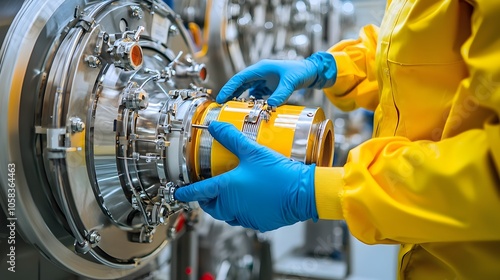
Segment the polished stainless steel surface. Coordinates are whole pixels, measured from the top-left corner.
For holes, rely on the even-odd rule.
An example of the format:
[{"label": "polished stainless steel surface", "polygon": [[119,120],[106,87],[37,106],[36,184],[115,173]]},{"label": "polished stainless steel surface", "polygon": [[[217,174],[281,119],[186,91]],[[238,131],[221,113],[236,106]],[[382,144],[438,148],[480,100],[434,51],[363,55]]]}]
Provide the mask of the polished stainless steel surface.
[{"label": "polished stainless steel surface", "polygon": [[[203,130],[200,151],[202,156],[196,159],[193,137],[208,124],[209,116],[199,127],[203,111],[213,102],[208,84],[218,89],[233,72],[236,58],[230,57],[229,66],[215,56],[205,59],[194,53],[191,38],[179,17],[162,2],[150,0],[53,0],[27,0],[21,6],[8,3],[7,21],[0,24],[0,35],[4,32],[0,53],[0,146],[6,150],[0,159],[0,168],[16,165],[16,208],[17,228],[30,243],[55,264],[83,277],[117,279],[143,269],[167,248],[168,243],[180,235],[181,219],[192,225],[197,219],[197,203],[186,204],[175,201],[173,194],[177,187],[204,178],[196,176],[192,161],[199,160],[203,170],[210,172],[210,155],[212,139],[207,130]],[[211,47],[218,46],[220,57],[227,56],[228,47],[236,57],[239,40],[224,27],[211,43]],[[256,129],[265,116],[260,112],[249,115],[244,131],[253,140],[256,136]],[[2,187],[0,197],[4,208],[7,195],[6,176],[3,171],[0,175]],[[214,5],[225,5],[223,9],[210,8],[211,13],[235,9],[234,3],[213,1]],[[215,119],[220,109],[214,107],[209,114]],[[237,23],[234,13],[231,18],[233,24]],[[217,19],[228,21],[226,15]]]},{"label": "polished stainless steel surface", "polygon": [[[236,73],[264,58],[281,59],[297,59],[306,57],[316,51],[323,49],[325,29],[322,27],[333,12],[335,2],[331,0],[321,0],[317,1],[301,0],[258,1],[250,0],[190,0],[188,1],[175,1],[175,9],[187,23],[199,26],[193,32],[195,37],[201,37],[197,55],[202,61],[206,62],[209,72],[216,73],[208,82],[210,87],[214,89],[214,95],[218,92],[221,86]],[[198,35],[198,29],[203,31]]]},{"label": "polished stainless steel surface", "polygon": [[228,24],[237,28],[239,45],[241,49],[243,61],[247,65],[252,64],[264,58],[290,59],[294,59],[298,57],[306,57],[319,48],[316,44],[321,41],[322,30],[321,23],[321,9],[329,9],[327,1],[311,1],[297,0],[291,1],[287,0],[277,1],[247,1],[231,0],[228,4],[228,10],[231,16],[230,21],[235,22]]},{"label": "polished stainless steel surface", "polygon": [[[0,160],[1,168],[16,164],[16,208],[17,228],[25,238],[56,264],[84,277],[117,279],[139,270],[158,255],[175,236],[178,218],[188,206],[174,201],[173,192],[177,185],[190,182],[182,178],[188,171],[183,169],[189,133],[183,133],[189,129],[194,107],[206,101],[207,91],[199,87],[206,79],[206,67],[192,59],[192,43],[181,22],[167,6],[158,1],[111,1],[26,1],[11,23],[2,26],[2,30],[7,30],[0,53],[0,115],[0,144],[7,150]],[[179,88],[197,92],[197,96],[174,96],[168,93]],[[6,201],[5,177],[2,173],[2,201]],[[170,144],[176,145],[171,157],[166,151]],[[177,116],[168,110],[176,103]]]},{"label": "polished stainless steel surface", "polygon": [[334,152],[333,147],[334,143],[333,126],[332,122],[328,119],[324,120],[324,113],[318,109],[310,108],[304,108],[300,114],[296,124],[291,154],[292,159],[310,164],[311,163],[316,163],[320,166],[331,166],[333,162],[333,156]]},{"label": "polished stainless steel surface", "polygon": [[10,26],[14,18],[21,8],[21,5],[22,7],[24,1],[20,0],[4,0],[0,2],[0,20],[1,18],[0,25],[0,47],[1,47],[3,43]]},{"label": "polished stainless steel surface", "polygon": [[312,160],[307,158],[308,154],[308,150],[310,150],[312,144],[308,140],[311,134],[311,131],[314,120],[313,117],[315,113],[315,110],[311,108],[305,108],[301,113],[297,122],[296,127],[297,127],[294,136],[291,155],[291,158],[297,161],[306,162]]}]

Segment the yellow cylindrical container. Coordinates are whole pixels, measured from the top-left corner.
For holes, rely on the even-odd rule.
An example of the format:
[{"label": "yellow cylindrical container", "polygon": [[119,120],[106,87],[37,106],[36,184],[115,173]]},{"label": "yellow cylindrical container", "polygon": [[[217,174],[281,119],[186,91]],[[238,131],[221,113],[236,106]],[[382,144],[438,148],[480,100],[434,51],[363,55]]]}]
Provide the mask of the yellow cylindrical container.
[{"label": "yellow cylindrical container", "polygon": [[[200,125],[207,125],[214,120],[233,124],[238,129],[249,138],[284,155],[289,158],[309,164],[314,163],[320,166],[331,166],[333,161],[334,143],[333,123],[325,117],[322,108],[310,108],[299,106],[284,105],[271,110],[263,100],[250,100],[248,101],[230,101],[223,105],[212,103],[205,108],[196,119]],[[228,171],[236,167],[239,161],[236,157],[215,140],[206,129],[198,129],[193,135],[194,161],[191,166],[198,180],[208,178]]]}]

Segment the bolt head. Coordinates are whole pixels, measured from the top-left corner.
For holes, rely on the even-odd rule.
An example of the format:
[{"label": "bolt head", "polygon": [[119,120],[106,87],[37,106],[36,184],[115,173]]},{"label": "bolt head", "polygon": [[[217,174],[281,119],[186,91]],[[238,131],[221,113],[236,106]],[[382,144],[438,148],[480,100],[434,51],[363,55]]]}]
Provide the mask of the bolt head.
[{"label": "bolt head", "polygon": [[101,236],[97,231],[93,230],[89,233],[88,237],[90,244],[94,245],[98,244],[101,240]]},{"label": "bolt head", "polygon": [[87,55],[86,57],[85,55],[84,61],[86,61],[91,68],[96,68],[102,64],[101,60],[97,57],[93,55]]},{"label": "bolt head", "polygon": [[80,254],[85,254],[89,252],[91,248],[91,247],[88,241],[84,241],[83,243],[80,243],[75,240],[74,247],[76,252]]},{"label": "bolt head", "polygon": [[71,129],[73,133],[80,132],[84,131],[85,128],[85,124],[80,118],[76,117],[71,119]]},{"label": "bolt head", "polygon": [[141,7],[137,6],[132,6],[131,9],[131,16],[138,19],[142,19],[144,14],[144,12]]},{"label": "bolt head", "polygon": [[179,34],[179,28],[174,24],[172,24],[169,29],[169,33],[171,36],[175,36]]}]

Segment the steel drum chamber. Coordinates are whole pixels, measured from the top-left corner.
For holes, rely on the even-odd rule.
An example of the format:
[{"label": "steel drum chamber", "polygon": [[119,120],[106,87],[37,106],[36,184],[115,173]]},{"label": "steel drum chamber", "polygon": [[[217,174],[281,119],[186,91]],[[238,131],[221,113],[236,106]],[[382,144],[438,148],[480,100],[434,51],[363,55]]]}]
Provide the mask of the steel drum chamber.
[{"label": "steel drum chamber", "polygon": [[102,1],[66,0],[34,1],[6,1],[5,17],[0,27],[0,146],[4,151],[0,157],[1,204],[9,222],[15,224],[15,232],[53,263],[76,275],[90,278],[109,279],[123,278],[145,267],[182,234],[184,224],[192,225],[196,223],[199,211],[197,204],[175,201],[173,194],[176,188],[227,171],[238,161],[214,140],[204,128],[213,120],[230,121],[250,138],[296,160],[328,166],[332,164],[333,148],[333,127],[320,108],[289,106],[271,108],[262,100],[235,100],[223,105],[214,102],[207,84],[218,72],[210,73],[206,64],[197,62],[193,49],[193,43],[178,15],[162,2],[143,0]]},{"label": "steel drum chamber", "polygon": [[10,193],[15,193],[15,205],[1,203],[9,218],[16,217],[17,229],[25,238],[53,262],[76,274],[93,278],[117,278],[130,274],[154,258],[174,237],[184,209],[190,207],[173,201],[171,192],[173,187],[163,163],[165,139],[159,139],[155,126],[158,122],[156,112],[165,105],[162,101],[170,89],[192,87],[202,82],[204,68],[190,60],[192,48],[181,23],[166,5],[150,1],[26,1],[16,14],[4,38],[1,53],[1,113],[4,120],[0,126],[2,133],[0,144],[6,151],[1,158],[1,168],[12,170],[10,180],[2,173],[2,202],[6,201]]}]

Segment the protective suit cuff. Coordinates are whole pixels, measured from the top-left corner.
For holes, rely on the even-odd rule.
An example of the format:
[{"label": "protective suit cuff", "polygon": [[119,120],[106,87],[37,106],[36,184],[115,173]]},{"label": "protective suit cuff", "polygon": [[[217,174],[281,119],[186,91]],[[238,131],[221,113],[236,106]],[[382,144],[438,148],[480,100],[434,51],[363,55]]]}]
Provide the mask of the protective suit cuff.
[{"label": "protective suit cuff", "polygon": [[329,95],[333,97],[340,97],[345,95],[349,93],[355,86],[362,80],[353,73],[360,72],[355,69],[353,69],[352,60],[346,53],[342,52],[334,52],[330,54],[332,54],[336,63],[337,68],[337,72],[335,84],[324,88],[325,92]]},{"label": "protective suit cuff", "polygon": [[336,81],[337,73],[337,68],[336,63],[334,58],[331,53],[325,52],[316,52],[309,57],[305,59],[312,62],[315,66],[316,72],[316,79],[307,87],[312,88],[321,89],[326,87],[330,87],[334,85]]},{"label": "protective suit cuff", "polygon": [[344,173],[344,169],[341,167],[316,167],[315,172],[315,196],[317,212],[320,219],[335,220],[340,220],[344,219],[341,204],[341,199],[344,183],[343,179]]}]

